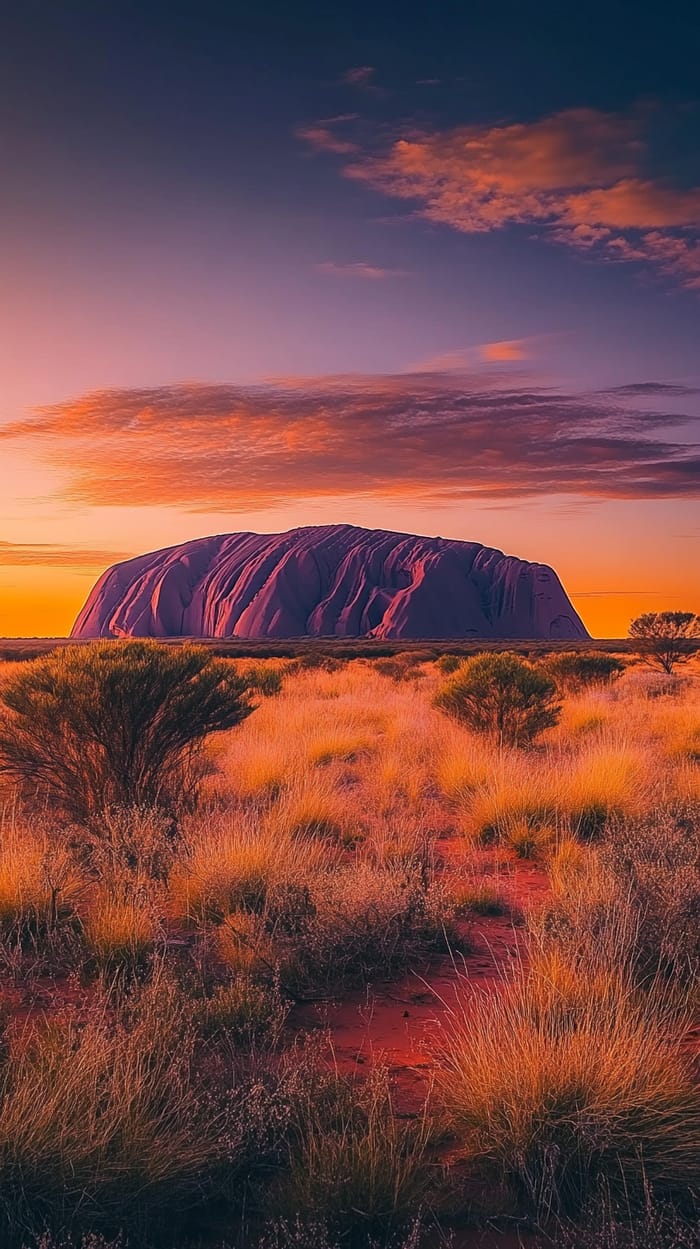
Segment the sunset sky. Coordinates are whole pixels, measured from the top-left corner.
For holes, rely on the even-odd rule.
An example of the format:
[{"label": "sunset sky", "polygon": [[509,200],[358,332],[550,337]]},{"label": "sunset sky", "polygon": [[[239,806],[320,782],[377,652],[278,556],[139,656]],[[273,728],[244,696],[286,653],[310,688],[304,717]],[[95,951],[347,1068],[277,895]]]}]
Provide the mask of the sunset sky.
[{"label": "sunset sky", "polygon": [[4,8],[0,46],[0,635],[64,635],[100,571],[119,558],[209,533],[339,522],[475,540],[554,566],[592,634],[623,637],[630,617],[645,609],[700,609],[700,23],[691,4],[432,3],[281,3],[25,0]]}]

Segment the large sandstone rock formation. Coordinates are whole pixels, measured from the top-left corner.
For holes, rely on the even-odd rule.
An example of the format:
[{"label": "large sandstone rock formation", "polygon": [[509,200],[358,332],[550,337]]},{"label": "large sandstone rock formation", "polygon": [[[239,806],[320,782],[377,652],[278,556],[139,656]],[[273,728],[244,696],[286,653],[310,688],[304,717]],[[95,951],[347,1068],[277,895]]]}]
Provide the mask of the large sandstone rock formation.
[{"label": "large sandstone rock formation", "polygon": [[281,534],[240,533],[203,538],[127,560],[106,571],[94,587],[73,628],[72,637],[167,636],[283,638],[306,636],[365,636],[387,638],[577,639],[588,635],[554,571],[546,565],[526,562],[473,542],[416,536],[344,525],[297,528]]}]

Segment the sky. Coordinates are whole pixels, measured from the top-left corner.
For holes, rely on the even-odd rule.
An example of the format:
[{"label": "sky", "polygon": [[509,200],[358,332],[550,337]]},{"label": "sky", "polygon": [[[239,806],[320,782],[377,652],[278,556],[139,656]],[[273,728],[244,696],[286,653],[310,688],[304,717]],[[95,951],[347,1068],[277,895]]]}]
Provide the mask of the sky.
[{"label": "sky", "polygon": [[463,3],[237,3],[233,0],[63,0],[0,5],[0,636],[64,636],[100,572],[116,560],[206,534],[336,522],[473,540],[553,566],[593,636],[620,637],[641,610],[700,609],[700,78],[700,20],[692,4]]}]

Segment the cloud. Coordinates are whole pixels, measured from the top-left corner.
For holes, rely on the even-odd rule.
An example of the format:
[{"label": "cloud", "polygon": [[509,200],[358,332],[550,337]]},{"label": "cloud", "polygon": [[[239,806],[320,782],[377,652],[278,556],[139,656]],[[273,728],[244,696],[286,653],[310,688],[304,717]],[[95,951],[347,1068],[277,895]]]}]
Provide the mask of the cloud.
[{"label": "cloud", "polygon": [[353,277],[371,280],[381,280],[394,277],[407,276],[406,272],[402,270],[376,266],[365,262],[337,263],[330,261],[326,261],[315,265],[316,269],[329,275],[345,277]]},{"label": "cloud", "polygon": [[44,565],[94,569],[101,568],[131,557],[131,553],[108,550],[72,547],[68,545],[43,543],[17,543],[0,540],[0,566],[29,566]]},{"label": "cloud", "polygon": [[339,138],[326,126],[320,125],[298,128],[295,133],[296,137],[308,143],[313,150],[341,155],[346,155],[359,151],[358,146],[353,142]]},{"label": "cloud", "polygon": [[344,84],[366,89],[374,86],[373,80],[376,74],[376,67],[365,65],[350,68],[342,74],[340,81]]},{"label": "cloud", "polygon": [[482,360],[489,362],[503,362],[520,361],[528,358],[529,354],[525,339],[518,340],[506,340],[483,344],[479,349]]},{"label": "cloud", "polygon": [[387,150],[360,155],[345,168],[346,175],[388,195],[415,202],[420,216],[466,233],[487,232],[518,225],[535,226],[555,242],[597,253],[612,261],[634,261],[650,265],[690,288],[700,287],[700,187],[681,187],[652,176],[642,114],[618,114],[578,107],[531,122],[489,126],[459,126],[448,130],[418,133],[396,140]]},{"label": "cloud", "polygon": [[601,393],[606,393],[611,395],[644,396],[665,396],[686,397],[697,395],[700,391],[699,387],[672,383],[666,383],[651,381],[631,383],[618,386]]},{"label": "cloud", "polygon": [[512,363],[533,359],[548,342],[558,337],[558,334],[539,334],[512,340],[503,340],[462,347],[438,353],[427,358],[422,358],[410,367],[411,373],[462,373],[474,370],[480,362],[491,363]]},{"label": "cloud", "polygon": [[696,497],[700,492],[700,447],[672,439],[671,432],[683,418],[678,413],[641,409],[627,396],[570,393],[520,385],[504,386],[502,375],[477,371],[462,374],[434,371],[421,373],[282,379],[262,385],[186,384],[147,389],[105,390],[39,410],[34,416],[4,427],[0,437],[21,439],[66,473],[65,497],[89,505],[173,505],[189,509],[242,511],[312,497],[369,496],[428,502],[487,498],[505,505],[516,499],[552,494],[592,498]]}]

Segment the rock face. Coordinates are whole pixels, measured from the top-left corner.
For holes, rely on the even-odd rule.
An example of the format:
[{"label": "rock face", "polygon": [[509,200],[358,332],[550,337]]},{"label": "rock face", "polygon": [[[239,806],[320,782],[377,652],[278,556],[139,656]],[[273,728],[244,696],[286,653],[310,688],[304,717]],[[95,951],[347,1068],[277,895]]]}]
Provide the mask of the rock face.
[{"label": "rock face", "polygon": [[281,534],[240,533],[202,538],[126,561],[106,571],[93,589],[74,626],[73,638],[193,636],[197,637],[284,638],[319,636],[394,638],[573,639],[589,636],[554,571],[546,565],[529,563],[474,542],[425,537],[341,525],[298,528]]}]

